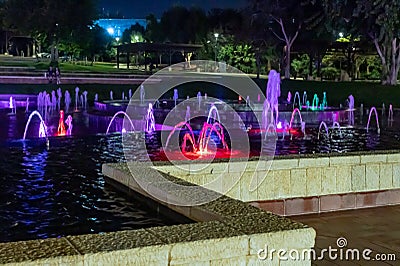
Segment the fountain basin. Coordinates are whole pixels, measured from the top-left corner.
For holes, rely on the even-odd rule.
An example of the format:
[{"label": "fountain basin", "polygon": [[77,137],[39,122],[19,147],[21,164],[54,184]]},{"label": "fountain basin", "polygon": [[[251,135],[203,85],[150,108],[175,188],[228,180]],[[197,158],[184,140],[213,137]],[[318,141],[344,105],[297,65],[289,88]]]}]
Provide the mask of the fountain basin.
[{"label": "fountain basin", "polygon": [[[185,207],[179,208],[172,206],[167,206],[200,222],[186,225],[156,227],[145,229],[90,235],[70,236],[57,239],[48,239],[40,241],[31,241],[0,244],[0,263],[31,262],[35,263],[64,264],[75,264],[79,262],[87,264],[128,264],[133,265],[144,264],[149,265],[170,263],[175,264],[211,263],[222,264],[230,263],[252,265],[259,262],[257,254],[258,250],[264,248],[266,244],[277,249],[286,248],[301,250],[313,247],[315,242],[315,233],[314,229],[288,219],[264,212],[245,203],[222,196],[222,197],[208,204],[195,207]],[[123,164],[103,165],[103,172],[116,182],[122,182],[130,179],[130,173]],[[311,260],[289,261],[293,265],[311,265]],[[138,193],[142,193],[133,183],[127,186]],[[275,256],[270,262],[277,265],[281,262]],[[175,178],[175,182],[181,182]],[[209,191],[204,193],[214,193]]]}]

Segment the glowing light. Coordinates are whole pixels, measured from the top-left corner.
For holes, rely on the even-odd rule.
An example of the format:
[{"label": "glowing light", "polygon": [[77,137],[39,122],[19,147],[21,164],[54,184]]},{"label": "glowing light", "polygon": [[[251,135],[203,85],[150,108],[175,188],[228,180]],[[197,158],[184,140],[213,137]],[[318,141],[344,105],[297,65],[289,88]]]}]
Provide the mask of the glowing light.
[{"label": "glowing light", "polygon": [[110,35],[114,35],[114,31],[115,33],[114,28],[110,27],[106,29],[108,30],[107,31]]},{"label": "glowing light", "polygon": [[277,129],[282,129],[283,128],[282,124],[283,123],[279,121],[277,125]]},{"label": "glowing light", "polygon": [[188,152],[193,155],[196,154],[199,156],[208,155],[213,155],[215,151],[210,152],[209,149],[210,140],[212,139],[213,132],[220,141],[226,154],[231,152],[225,140],[223,128],[218,122],[211,123],[211,119],[215,120],[215,116],[219,117],[218,111],[214,105],[210,110],[206,123],[205,121],[198,137],[197,142],[194,133],[189,123],[185,121],[183,121],[174,126],[174,128],[169,134],[166,142],[165,147],[167,147],[171,137],[176,130],[180,130],[184,128],[188,129],[190,131],[186,133],[185,132],[181,146],[181,152],[185,157]]},{"label": "glowing light", "polygon": [[64,111],[62,110],[60,110],[60,116],[59,120],[58,129],[57,131],[59,136],[65,136],[66,134],[66,130],[64,122]]}]

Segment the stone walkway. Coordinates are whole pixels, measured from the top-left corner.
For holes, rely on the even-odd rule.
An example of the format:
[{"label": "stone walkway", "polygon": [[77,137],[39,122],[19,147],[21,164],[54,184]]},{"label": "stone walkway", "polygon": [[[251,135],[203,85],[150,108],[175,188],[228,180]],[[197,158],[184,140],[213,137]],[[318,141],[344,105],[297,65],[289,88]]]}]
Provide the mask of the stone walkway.
[{"label": "stone walkway", "polygon": [[342,249],[345,253],[347,248],[352,249],[356,248],[360,250],[360,257],[362,257],[362,250],[369,248],[373,251],[370,256],[372,259],[377,254],[395,254],[397,261],[387,261],[383,262],[379,261],[351,260],[353,261],[337,260],[328,260],[329,255],[324,256],[325,260],[321,261],[315,260],[312,265],[400,265],[400,206],[388,206],[386,207],[372,208],[328,213],[299,216],[292,216],[290,218],[308,225],[317,230],[316,246],[316,253],[319,257],[322,249],[326,249],[330,246],[333,248],[338,248],[337,243],[338,238],[343,237],[347,240],[347,247]]}]

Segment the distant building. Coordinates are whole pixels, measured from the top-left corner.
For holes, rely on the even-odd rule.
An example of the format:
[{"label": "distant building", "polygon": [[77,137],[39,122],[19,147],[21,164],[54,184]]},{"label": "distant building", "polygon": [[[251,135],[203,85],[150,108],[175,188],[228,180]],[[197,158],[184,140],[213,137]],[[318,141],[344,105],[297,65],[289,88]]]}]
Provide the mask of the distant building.
[{"label": "distant building", "polygon": [[146,19],[100,19],[94,22],[94,24],[98,24],[98,25],[103,28],[114,38],[120,38],[125,30],[130,28],[131,26],[136,24],[137,23],[145,28],[147,27],[147,23]]}]

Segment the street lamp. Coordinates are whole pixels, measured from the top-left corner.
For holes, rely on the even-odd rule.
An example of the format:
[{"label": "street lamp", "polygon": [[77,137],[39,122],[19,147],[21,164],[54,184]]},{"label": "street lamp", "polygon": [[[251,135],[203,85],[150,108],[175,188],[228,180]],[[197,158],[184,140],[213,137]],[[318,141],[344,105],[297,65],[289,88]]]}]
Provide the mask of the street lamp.
[{"label": "street lamp", "polygon": [[214,33],[215,41],[216,41],[215,46],[215,70],[217,66],[217,49],[218,41],[219,33]]},{"label": "street lamp", "polygon": [[137,35],[134,36],[136,42],[139,42],[139,36]]}]

